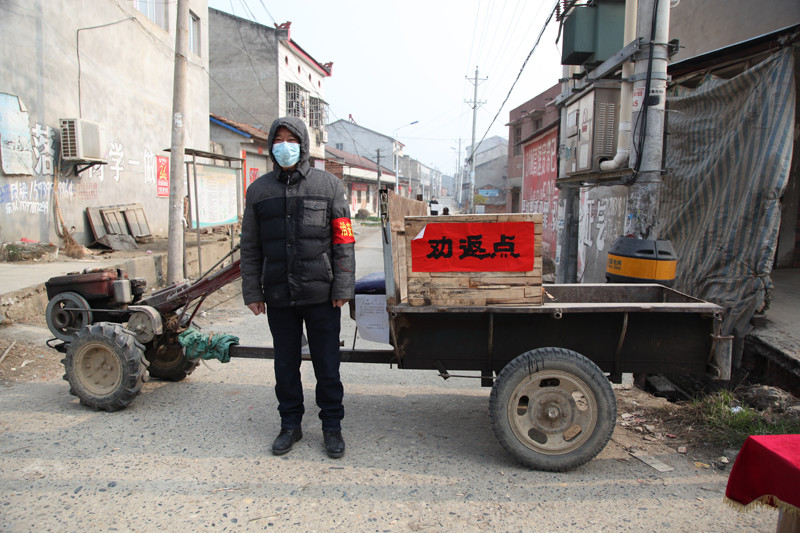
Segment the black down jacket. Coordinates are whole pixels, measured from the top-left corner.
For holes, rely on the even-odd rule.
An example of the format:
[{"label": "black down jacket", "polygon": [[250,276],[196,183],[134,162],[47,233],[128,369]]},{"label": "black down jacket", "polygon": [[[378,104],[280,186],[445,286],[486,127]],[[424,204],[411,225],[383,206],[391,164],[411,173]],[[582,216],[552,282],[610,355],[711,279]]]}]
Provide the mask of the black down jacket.
[{"label": "black down jacket", "polygon": [[276,162],[274,170],[258,178],[247,188],[241,240],[241,270],[244,304],[264,301],[268,306],[283,307],[323,303],[336,299],[352,299],[354,295],[355,273],[354,240],[350,223],[350,213],[344,187],[339,179],[331,173],[311,167],[309,163],[309,136],[303,120],[292,117],[285,117],[274,121],[269,133],[269,147],[279,127],[287,127],[301,142],[300,159],[294,171],[283,172]]}]

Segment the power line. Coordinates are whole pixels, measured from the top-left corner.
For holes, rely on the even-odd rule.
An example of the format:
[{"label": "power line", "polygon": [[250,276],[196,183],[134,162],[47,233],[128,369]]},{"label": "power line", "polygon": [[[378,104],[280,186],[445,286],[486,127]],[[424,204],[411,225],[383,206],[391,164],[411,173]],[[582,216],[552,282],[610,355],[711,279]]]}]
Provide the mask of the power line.
[{"label": "power line", "polygon": [[259,0],[264,10],[272,21],[274,25],[276,22],[274,18],[269,11],[266,6],[263,0]]},{"label": "power line", "polygon": [[486,131],[477,145],[471,152],[470,159],[473,158],[475,153],[477,153],[477,149],[486,137],[491,129],[491,128],[507,102],[513,90],[520,78],[529,60],[536,49],[544,33],[556,12],[558,8],[559,2],[557,0],[542,28],[533,47],[524,61],[517,76],[509,90],[503,102],[495,115]]},{"label": "power line", "polygon": [[467,57],[467,63],[466,67],[468,68],[472,63],[472,54],[474,47],[476,39],[477,28],[480,12],[481,0],[479,0],[478,6],[476,9],[475,23],[473,27],[472,39],[471,41],[470,50]]}]

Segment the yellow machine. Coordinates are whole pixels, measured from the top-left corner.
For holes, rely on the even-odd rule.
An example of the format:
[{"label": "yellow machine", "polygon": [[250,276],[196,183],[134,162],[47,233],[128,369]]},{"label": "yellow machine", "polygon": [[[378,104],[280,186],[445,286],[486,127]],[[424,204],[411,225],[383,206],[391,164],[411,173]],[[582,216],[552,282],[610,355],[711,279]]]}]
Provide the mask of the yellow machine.
[{"label": "yellow machine", "polygon": [[676,272],[677,257],[669,240],[648,240],[623,237],[618,237],[614,242],[609,250],[607,263],[606,276],[607,281],[615,283],[657,283],[670,287],[674,284]]}]

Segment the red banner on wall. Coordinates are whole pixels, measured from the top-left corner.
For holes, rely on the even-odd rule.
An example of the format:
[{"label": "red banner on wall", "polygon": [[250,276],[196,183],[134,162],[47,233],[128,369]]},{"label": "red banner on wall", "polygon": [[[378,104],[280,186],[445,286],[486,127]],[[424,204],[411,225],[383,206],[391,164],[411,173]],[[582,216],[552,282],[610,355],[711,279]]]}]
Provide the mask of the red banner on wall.
[{"label": "red banner on wall", "polygon": [[412,255],[412,271],[417,272],[473,272],[491,271],[524,272],[533,270],[535,254],[535,224],[531,222],[494,222],[492,223],[430,223],[411,241]]},{"label": "red banner on wall", "polygon": [[559,192],[555,185],[557,174],[558,130],[554,129],[526,144],[524,148],[523,181],[521,189],[521,212],[526,213],[543,213],[542,238],[543,254],[555,259],[557,233],[558,203]]},{"label": "red banner on wall", "polygon": [[157,164],[156,175],[157,197],[169,197],[170,193],[169,168],[169,158],[165,156],[156,156]]}]

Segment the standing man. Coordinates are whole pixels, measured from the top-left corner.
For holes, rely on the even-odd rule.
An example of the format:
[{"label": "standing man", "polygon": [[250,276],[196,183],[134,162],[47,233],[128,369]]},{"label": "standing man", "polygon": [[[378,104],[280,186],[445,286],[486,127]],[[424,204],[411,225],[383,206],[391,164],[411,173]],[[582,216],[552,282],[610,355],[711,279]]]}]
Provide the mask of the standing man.
[{"label": "standing man", "polygon": [[300,371],[302,327],[305,321],[311,357],[316,378],[316,402],[319,407],[326,453],[333,458],[342,457],[346,449],[341,430],[343,389],[339,372],[340,363],[339,342],[341,307],[354,296],[355,272],[354,240],[348,204],[343,185],[337,177],[325,171],[311,167],[309,161],[309,136],[304,122],[295,116],[276,119],[271,126],[268,139],[274,170],[258,178],[247,190],[241,240],[241,272],[244,303],[257,315],[266,312],[274,343],[275,388],[282,429],[271,447],[274,455],[284,455],[302,438],[301,422],[304,413],[303,394]]}]

